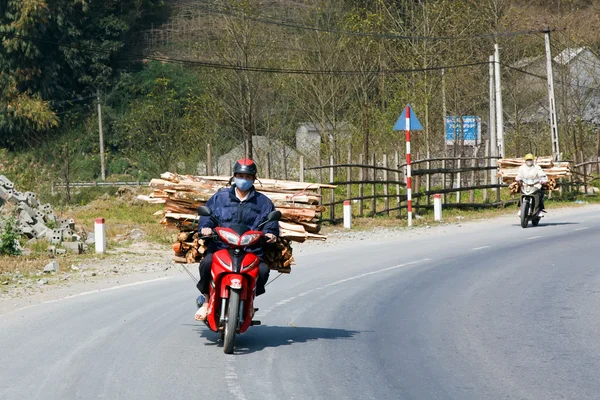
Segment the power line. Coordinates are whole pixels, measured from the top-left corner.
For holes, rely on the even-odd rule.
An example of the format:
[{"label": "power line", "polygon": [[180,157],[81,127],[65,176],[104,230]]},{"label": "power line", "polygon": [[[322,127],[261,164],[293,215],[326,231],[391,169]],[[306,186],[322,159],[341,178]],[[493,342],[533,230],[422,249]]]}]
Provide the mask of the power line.
[{"label": "power line", "polygon": [[369,74],[381,75],[384,74],[393,74],[412,73],[434,71],[444,69],[453,69],[464,68],[482,65],[487,65],[490,61],[466,63],[454,65],[438,66],[423,68],[402,69],[390,70],[327,70],[305,69],[293,69],[283,68],[246,66],[230,64],[226,64],[210,61],[199,61],[151,56],[119,51],[115,52],[98,47],[88,46],[84,47],[72,44],[60,43],[36,37],[7,33],[5,36],[41,43],[84,51],[103,54],[114,55],[123,55],[132,56],[141,61],[146,60],[152,60],[161,62],[172,63],[215,69],[267,73],[291,74],[306,75],[346,75]]},{"label": "power line", "polygon": [[[537,74],[521,69],[505,64],[501,63],[501,65],[507,68],[536,78],[547,81],[548,80],[547,76]],[[561,86],[568,87],[573,87],[595,91],[600,91],[600,88],[596,88],[578,84],[572,83],[564,83],[560,81],[555,83]]]},{"label": "power line", "polygon": [[200,4],[183,1],[178,4],[191,6],[212,13],[242,18],[261,23],[274,25],[291,28],[354,36],[379,38],[384,39],[411,40],[430,40],[434,41],[451,40],[493,39],[501,37],[510,37],[546,33],[549,30],[531,30],[491,33],[457,36],[414,36],[400,35],[388,33],[372,33],[351,31],[304,25],[296,21],[278,19],[261,16],[253,16],[246,13],[232,11],[225,9],[212,8],[207,4]]}]

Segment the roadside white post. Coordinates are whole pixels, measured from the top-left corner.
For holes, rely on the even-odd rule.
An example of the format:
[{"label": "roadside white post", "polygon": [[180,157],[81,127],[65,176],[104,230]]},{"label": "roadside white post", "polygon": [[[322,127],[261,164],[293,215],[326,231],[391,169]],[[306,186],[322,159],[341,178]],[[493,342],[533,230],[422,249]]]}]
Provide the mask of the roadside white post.
[{"label": "roadside white post", "polygon": [[105,222],[104,218],[96,218],[95,223],[95,249],[96,253],[106,253],[106,240],[105,227],[104,222]]},{"label": "roadside white post", "polygon": [[437,221],[441,221],[442,219],[442,206],[441,195],[439,194],[435,194],[434,197],[434,220]]},{"label": "roadside white post", "polygon": [[351,202],[350,200],[345,200],[343,206],[343,220],[344,228],[347,229],[351,229],[352,222],[351,221],[352,219]]}]

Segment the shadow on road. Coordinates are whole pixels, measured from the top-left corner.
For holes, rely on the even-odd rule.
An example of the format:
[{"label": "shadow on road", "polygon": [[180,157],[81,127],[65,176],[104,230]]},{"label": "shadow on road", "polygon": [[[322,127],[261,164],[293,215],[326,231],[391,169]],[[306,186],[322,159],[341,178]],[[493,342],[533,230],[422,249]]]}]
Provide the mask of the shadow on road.
[{"label": "shadow on road", "polygon": [[539,227],[557,226],[572,225],[580,225],[580,223],[576,222],[564,222],[548,223],[544,223],[542,220],[538,226]]},{"label": "shadow on road", "polygon": [[[319,340],[329,340],[352,339],[361,332],[342,329],[307,327],[285,326],[263,326],[252,327],[245,333],[236,337],[236,354],[249,354],[269,348],[296,344]],[[208,339],[206,345],[213,346],[218,344],[218,335],[203,326],[196,326],[196,330],[200,337]]]},{"label": "shadow on road", "polygon": [[[534,228],[548,227],[551,226],[557,226],[576,225],[580,225],[580,223],[578,222],[553,222],[545,223],[542,221],[540,221],[539,226]],[[512,226],[518,227],[522,226],[519,224],[512,224]]]}]

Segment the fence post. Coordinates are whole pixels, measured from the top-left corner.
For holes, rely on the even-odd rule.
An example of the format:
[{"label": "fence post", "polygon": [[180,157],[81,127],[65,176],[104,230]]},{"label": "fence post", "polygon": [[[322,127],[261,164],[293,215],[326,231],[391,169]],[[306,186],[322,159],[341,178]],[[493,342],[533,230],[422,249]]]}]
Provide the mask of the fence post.
[{"label": "fence post", "polygon": [[373,167],[373,171],[372,190],[372,216],[375,217],[376,213],[376,183],[375,185],[377,175],[376,164],[376,155],[377,154],[373,153],[371,163]]},{"label": "fence post", "polygon": [[[426,176],[426,191],[429,192],[430,192],[431,188],[431,175],[428,173]],[[427,205],[430,205],[431,203],[431,198],[429,194],[427,194]],[[427,161],[426,166],[427,170],[429,170],[431,169],[431,165],[430,161]],[[430,154],[428,152],[427,156],[428,160],[430,158]]]},{"label": "fence post", "polygon": [[211,144],[207,142],[206,151],[206,172],[208,176],[213,176],[212,159],[212,151]]},{"label": "fence post", "polygon": [[301,155],[299,158],[299,180],[300,182],[304,182],[305,179],[304,174],[304,156]]},{"label": "fence post", "polygon": [[[476,181],[475,179],[476,175],[475,168],[471,172],[471,184],[470,182],[471,187],[475,187],[476,185]],[[475,201],[475,192],[473,188],[470,192],[469,199],[472,205]],[[472,159],[471,165],[473,169],[476,165],[476,159]]]},{"label": "fence post", "polygon": [[[484,162],[485,167],[489,167],[490,163],[489,152],[490,149],[489,144],[490,146],[489,140],[486,140],[485,143],[485,164]],[[488,184],[488,174],[492,171],[486,168],[484,172],[484,177],[483,184],[486,185]],[[488,191],[486,187],[483,192],[483,202],[486,202],[488,198]]]},{"label": "fence post", "polygon": [[396,185],[396,189],[397,201],[396,201],[398,209],[398,216],[401,217],[401,211],[400,186],[399,181],[400,183],[400,173],[398,170],[400,169],[399,165],[399,152],[397,149],[395,152],[395,169],[398,171],[395,174],[396,181],[398,182]]},{"label": "fence post", "polygon": [[359,163],[361,166],[359,170],[359,216],[363,218],[364,212],[364,204],[363,200],[364,194],[364,188],[363,184],[364,178],[364,173],[365,169],[362,166],[364,164],[364,156],[363,154],[359,154]]},{"label": "fence post", "polygon": [[287,160],[286,147],[285,142],[282,147],[283,160],[284,174],[284,179],[287,180],[289,179],[288,174],[288,165]]},{"label": "fence post", "polygon": [[[384,185],[385,207],[386,213],[389,217],[390,212],[389,195],[388,173],[387,169],[383,169],[383,180],[385,181]],[[387,154],[383,153],[383,168],[387,168],[388,166],[387,158]]]},{"label": "fence post", "polygon": [[598,156],[597,159],[596,168],[597,166],[597,173],[600,178],[600,156]]},{"label": "fence post", "polygon": [[587,172],[587,165],[583,165],[583,176],[584,190],[584,194],[586,195],[588,194],[588,190],[587,177],[588,177]]},{"label": "fence post", "polygon": [[[447,175],[445,171],[442,174],[442,179],[443,181],[442,186],[444,190],[443,197],[443,203],[446,204],[447,204],[447,194],[445,191],[447,188]],[[442,161],[442,169],[445,170],[446,170],[447,166],[447,160],[444,158]]]},{"label": "fence post", "polygon": [[[352,151],[351,146],[349,143],[348,150],[348,156],[347,161],[349,165],[352,164]],[[352,180],[352,171],[350,166],[348,166],[347,169],[347,182],[353,181]],[[349,182],[347,185],[347,199],[350,200],[352,196],[351,189],[351,185]]]},{"label": "fence post", "polygon": [[[457,178],[456,182],[457,187],[455,188],[460,189],[461,187],[461,172],[458,172],[457,174]],[[459,190],[457,190],[456,195],[456,203],[461,203],[461,191]],[[458,158],[457,167],[458,170],[462,169],[461,168],[461,158]]]},{"label": "fence post", "polygon": [[270,152],[267,152],[266,155],[266,160],[265,177],[268,179],[270,179],[270,163],[271,165],[270,158]]},{"label": "fence post", "polygon": [[[420,200],[420,196],[419,196],[421,180],[421,175],[419,175],[415,176],[413,171],[412,178],[413,187],[412,190],[413,204],[417,203],[416,204],[416,207],[412,206],[418,211],[419,210]],[[416,151],[416,161],[420,160],[420,153]],[[419,167],[416,169],[422,169],[422,163],[418,163]],[[413,215],[417,214],[413,211]],[[413,161],[410,162],[413,163]]]},{"label": "fence post", "polygon": [[[335,223],[335,193],[333,188],[331,189],[330,190],[330,204],[331,202],[330,211],[330,218],[332,221],[332,223]],[[334,158],[332,154],[330,157],[330,184],[333,184],[335,180],[335,173],[333,165],[334,165]]]}]

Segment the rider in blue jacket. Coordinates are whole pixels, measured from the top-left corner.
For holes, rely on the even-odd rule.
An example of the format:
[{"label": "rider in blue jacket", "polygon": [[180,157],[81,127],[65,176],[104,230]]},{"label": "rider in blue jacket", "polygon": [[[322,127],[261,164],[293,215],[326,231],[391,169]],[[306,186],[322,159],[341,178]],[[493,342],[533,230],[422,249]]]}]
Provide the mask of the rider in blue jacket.
[{"label": "rider in blue jacket", "polygon": [[[239,224],[247,226],[252,230],[257,230],[259,224],[266,220],[267,215],[275,210],[275,206],[269,198],[255,190],[254,185],[257,173],[256,163],[249,159],[239,159],[234,166],[234,184],[229,188],[222,189],[210,198],[206,205],[217,219],[217,224],[209,217],[201,217],[199,221],[199,231],[201,236],[208,236],[213,234],[213,230],[216,226],[229,227],[234,224]],[[200,307],[196,313],[195,320],[206,320],[208,305],[208,296],[211,277],[211,265],[214,252],[227,246],[219,241],[213,241],[209,245],[207,253],[201,262],[199,268],[200,280],[196,286],[202,294],[199,298],[198,303]],[[256,287],[256,296],[265,293],[265,285],[269,276],[269,268],[262,259],[263,253],[261,246],[246,249],[258,255],[261,259]],[[279,233],[279,226],[277,220],[265,224],[261,229],[265,234],[268,243],[274,243]]]}]

